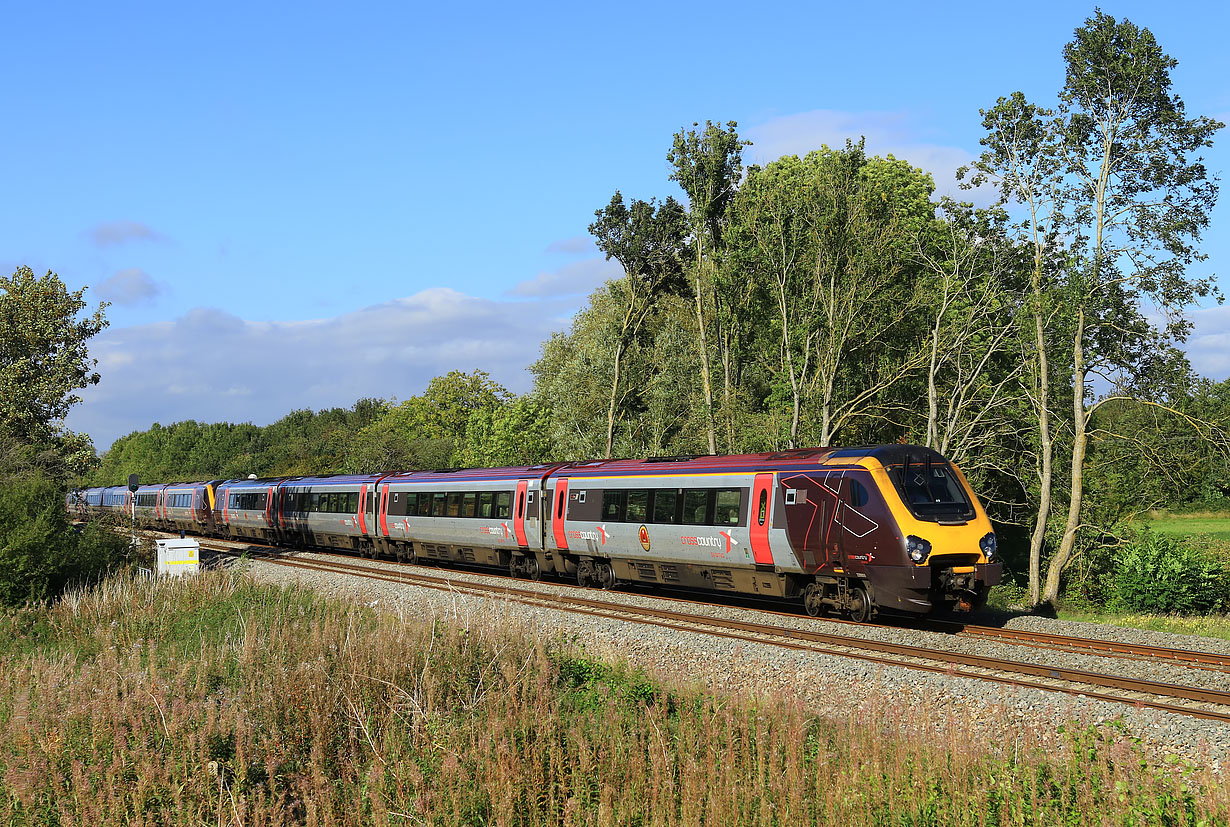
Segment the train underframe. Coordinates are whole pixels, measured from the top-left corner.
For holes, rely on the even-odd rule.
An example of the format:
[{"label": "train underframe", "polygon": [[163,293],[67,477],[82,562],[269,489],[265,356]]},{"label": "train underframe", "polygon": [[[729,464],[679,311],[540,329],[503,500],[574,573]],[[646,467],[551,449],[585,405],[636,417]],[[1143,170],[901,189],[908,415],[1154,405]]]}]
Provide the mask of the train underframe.
[{"label": "train underframe", "polygon": [[[355,552],[370,557],[384,557],[410,563],[449,563],[503,569],[518,578],[536,580],[548,575],[575,580],[581,586],[610,589],[622,583],[662,586],[799,601],[810,616],[841,615],[865,622],[880,611],[917,615],[941,611],[971,611],[984,606],[991,586],[1000,582],[1001,564],[948,565],[940,558],[926,566],[870,566],[856,575],[832,572],[809,575],[776,571],[773,566],[724,567],[690,563],[578,554],[566,551],[498,548],[382,538],[371,540],[361,537],[256,527],[224,527],[197,525],[195,531],[214,536]],[[152,521],[158,528],[170,528],[166,521]],[[174,531],[193,527],[175,524]]]}]

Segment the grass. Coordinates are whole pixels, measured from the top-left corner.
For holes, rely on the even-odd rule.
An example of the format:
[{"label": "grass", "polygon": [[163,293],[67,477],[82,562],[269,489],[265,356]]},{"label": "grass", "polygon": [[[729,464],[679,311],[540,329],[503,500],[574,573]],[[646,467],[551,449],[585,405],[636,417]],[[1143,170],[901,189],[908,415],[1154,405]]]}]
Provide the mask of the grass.
[{"label": "grass", "polygon": [[868,694],[865,705],[840,719],[815,717],[788,700],[713,695],[593,658],[573,645],[503,628],[382,615],[300,589],[275,589],[224,573],[209,573],[182,583],[114,580],[49,607],[34,607],[0,617],[0,825],[220,824],[439,825],[945,825],[1230,824],[1230,792],[1206,769],[1182,762],[1157,766],[1111,725],[1049,733],[1000,730],[994,744],[962,733],[959,713],[944,736],[904,721],[902,699]]},{"label": "grass", "polygon": [[1157,510],[1149,513],[1147,523],[1152,530],[1174,536],[1206,536],[1218,541],[1230,542],[1230,512],[1219,512],[1209,511],[1185,513],[1174,513],[1164,510]]},{"label": "grass", "polygon": [[1064,620],[1081,621],[1170,633],[1230,640],[1230,615],[1202,615],[1188,616],[1118,613],[1107,611],[1097,611],[1081,608],[1072,608],[1067,604],[1062,604],[1059,611],[1059,617]]}]

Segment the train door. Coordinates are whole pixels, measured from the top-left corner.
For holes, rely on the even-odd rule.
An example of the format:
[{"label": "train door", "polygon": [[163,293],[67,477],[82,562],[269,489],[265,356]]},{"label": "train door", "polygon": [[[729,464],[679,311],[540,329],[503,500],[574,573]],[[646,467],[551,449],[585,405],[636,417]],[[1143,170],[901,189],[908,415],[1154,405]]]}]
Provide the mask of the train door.
[{"label": "train door", "polygon": [[557,479],[553,498],[552,517],[553,535],[556,547],[561,550],[568,550],[565,528],[565,513],[567,501],[568,478],[562,477]]},{"label": "train door", "polygon": [[374,525],[374,486],[370,484],[364,484],[360,486],[357,516],[358,526],[360,534],[367,535],[370,525]]},{"label": "train door", "polygon": [[752,489],[752,499],[749,511],[749,532],[753,555],[756,564],[772,566],[774,562],[769,541],[769,532],[772,526],[773,497],[775,485],[775,474],[771,472],[756,474]]},{"label": "train door", "polygon": [[518,480],[515,496],[513,529],[518,545],[523,548],[528,546],[526,526],[528,515],[528,490],[529,480]]},{"label": "train door", "polygon": [[380,537],[387,537],[389,533],[387,523],[387,506],[389,495],[389,484],[380,485],[380,493],[377,512]]},{"label": "train door", "polygon": [[843,508],[847,483],[842,471],[827,475],[824,486],[829,496],[824,497],[824,534],[823,543],[825,558],[828,564],[845,570],[846,566],[845,551],[842,526]]}]

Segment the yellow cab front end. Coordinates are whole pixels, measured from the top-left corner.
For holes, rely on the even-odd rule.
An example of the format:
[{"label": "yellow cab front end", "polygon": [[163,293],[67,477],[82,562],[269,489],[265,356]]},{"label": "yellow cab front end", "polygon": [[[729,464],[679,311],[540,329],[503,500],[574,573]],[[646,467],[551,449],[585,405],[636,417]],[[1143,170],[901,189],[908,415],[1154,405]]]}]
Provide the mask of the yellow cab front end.
[{"label": "yellow cab front end", "polygon": [[877,581],[881,607],[914,613],[925,613],[937,610],[969,611],[984,606],[991,587],[1001,582],[1002,566],[998,559],[998,542],[989,519],[961,470],[932,449],[910,445],[890,445],[877,448],[859,464],[871,472],[895,522],[902,553],[895,563],[869,575]]}]

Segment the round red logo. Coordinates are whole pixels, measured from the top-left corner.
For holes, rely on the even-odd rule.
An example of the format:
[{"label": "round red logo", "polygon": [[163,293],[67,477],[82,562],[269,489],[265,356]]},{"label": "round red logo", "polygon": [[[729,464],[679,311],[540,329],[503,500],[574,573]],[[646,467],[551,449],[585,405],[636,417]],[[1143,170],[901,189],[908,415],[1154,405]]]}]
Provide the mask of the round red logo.
[{"label": "round red logo", "polygon": [[639,530],[639,537],[640,543],[645,551],[650,551],[650,537],[646,526],[642,525]]}]

